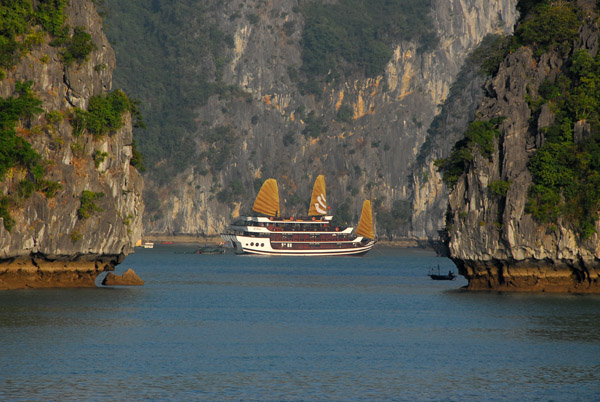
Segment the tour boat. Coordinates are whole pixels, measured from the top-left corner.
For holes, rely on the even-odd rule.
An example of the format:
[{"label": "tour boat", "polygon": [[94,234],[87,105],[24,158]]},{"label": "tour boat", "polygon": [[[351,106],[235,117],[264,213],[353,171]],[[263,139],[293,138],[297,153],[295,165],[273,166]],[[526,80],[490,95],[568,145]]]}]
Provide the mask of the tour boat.
[{"label": "tour boat", "polygon": [[307,218],[280,218],[278,187],[275,179],[268,179],[262,186],[253,206],[253,210],[267,216],[253,216],[241,217],[231,225],[227,233],[222,234],[223,240],[230,243],[238,254],[280,255],[293,256],[333,256],[364,255],[375,245],[373,223],[370,201],[364,201],[363,207],[359,223],[355,233],[352,227],[335,226],[332,221],[333,216],[327,214],[328,209],[326,201],[325,181],[323,175],[319,175],[316,179]]}]

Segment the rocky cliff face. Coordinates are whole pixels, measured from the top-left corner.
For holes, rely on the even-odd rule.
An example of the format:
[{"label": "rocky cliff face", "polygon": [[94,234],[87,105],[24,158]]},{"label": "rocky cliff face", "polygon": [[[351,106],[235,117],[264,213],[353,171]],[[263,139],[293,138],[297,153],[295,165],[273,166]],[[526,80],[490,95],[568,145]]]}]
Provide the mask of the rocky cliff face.
[{"label": "rocky cliff face", "polygon": [[[498,74],[486,84],[486,95],[477,112],[480,120],[503,116],[505,120],[499,126],[501,134],[496,141],[494,151],[489,159],[477,153],[467,172],[459,180],[449,196],[448,241],[450,255],[459,268],[459,272],[468,279],[470,289],[483,289],[539,291],[600,292],[600,245],[598,233],[600,227],[596,222],[596,233],[586,240],[567,220],[560,219],[556,226],[538,222],[525,210],[532,178],[527,166],[530,159],[544,142],[544,129],[551,125],[555,117],[551,108],[545,105],[539,113],[534,113],[528,99],[535,99],[544,80],[553,81],[567,70],[566,60],[568,56],[554,51],[536,57],[530,47],[522,47],[507,57],[501,65]],[[590,13],[579,31],[578,37],[574,42],[573,50],[584,49],[594,56],[598,53],[599,37],[595,13],[591,13],[589,5],[584,8]],[[491,183],[499,181],[510,183],[505,196],[495,195],[491,189]],[[574,128],[585,126],[585,121],[579,121]]]},{"label": "rocky cliff face", "polygon": [[[32,89],[35,96],[42,100],[43,112],[27,122],[18,122],[17,133],[28,141],[46,162],[46,178],[61,184],[61,189],[51,198],[38,192],[8,209],[15,223],[10,231],[6,230],[0,218],[0,289],[30,287],[70,287],[93,286],[96,276],[101,272],[114,269],[132,249],[134,241],[141,238],[143,206],[141,196],[143,182],[138,172],[130,164],[132,153],[132,135],[131,120],[128,114],[124,116],[125,125],[117,131],[101,137],[85,134],[74,136],[70,118],[73,107],[86,109],[91,96],[102,94],[111,89],[115,59],[114,54],[102,30],[101,21],[91,1],[71,1],[66,11],[68,25],[85,27],[97,49],[90,54],[88,61],[67,67],[62,63],[57,48],[49,45],[47,40],[22,58],[20,63],[7,72],[6,78],[0,82],[0,95],[5,98],[13,94],[16,82],[33,81]],[[0,186],[0,195],[13,195],[27,171],[17,167],[11,168]],[[87,220],[78,215],[84,190],[103,195],[95,201],[97,209]],[[48,122],[48,111],[61,116],[60,121]]]},{"label": "rocky cliff face", "polygon": [[[241,99],[213,96],[207,106],[197,108],[197,121],[207,123],[196,134],[197,154],[209,148],[201,132],[226,126],[232,134],[228,142],[233,150],[222,167],[208,174],[200,168],[191,168],[164,184],[148,180],[149,196],[155,205],[145,221],[146,233],[163,234],[219,234],[236,215],[249,212],[256,193],[254,179],[278,178],[283,214],[305,213],[314,177],[325,173],[330,204],[338,208],[345,203],[353,215],[358,216],[363,199],[373,197],[380,211],[390,211],[395,201],[403,201],[413,206],[413,211],[392,234],[423,239],[437,237],[437,232],[442,226],[446,193],[432,164],[433,160],[441,155],[427,155],[426,164],[416,164],[416,157],[426,137],[429,126],[448,96],[451,87],[467,55],[490,33],[510,33],[517,18],[516,0],[485,1],[479,0],[441,0],[433,2],[433,20],[440,39],[439,47],[422,53],[417,43],[406,42],[398,43],[384,75],[369,79],[356,77],[337,87],[323,86],[321,98],[302,94],[289,74],[289,67],[299,68],[301,64],[300,42],[303,23],[301,14],[294,11],[297,0],[279,0],[268,2],[234,0],[218,4],[211,15],[222,30],[232,35],[234,44],[223,72],[224,81],[241,89],[250,96]],[[316,139],[302,135],[309,111],[322,118],[327,130]],[[336,114],[342,104],[350,105],[353,115],[349,122],[338,121]],[[244,190],[233,197],[217,196],[230,194],[234,181],[240,181]],[[250,12],[258,16],[255,21],[228,17],[235,13],[242,15]],[[458,123],[466,126],[466,118],[457,115]],[[468,91],[479,92],[476,80]],[[285,26],[296,26],[292,33]]]}]

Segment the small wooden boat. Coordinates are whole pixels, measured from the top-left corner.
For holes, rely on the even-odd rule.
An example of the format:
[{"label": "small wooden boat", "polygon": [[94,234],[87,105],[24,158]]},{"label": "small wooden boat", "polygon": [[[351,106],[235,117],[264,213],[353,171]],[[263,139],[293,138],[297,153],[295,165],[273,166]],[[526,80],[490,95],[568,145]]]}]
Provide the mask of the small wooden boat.
[{"label": "small wooden boat", "polygon": [[435,273],[434,272],[433,268],[430,268],[428,276],[433,280],[453,280],[458,276],[455,274],[451,271],[448,272],[448,274],[441,274],[439,265],[438,264],[437,270],[437,274]]},{"label": "small wooden boat", "polygon": [[457,277],[454,273],[450,272],[449,273],[444,275],[442,274],[429,274],[428,276],[433,280],[453,280]]}]

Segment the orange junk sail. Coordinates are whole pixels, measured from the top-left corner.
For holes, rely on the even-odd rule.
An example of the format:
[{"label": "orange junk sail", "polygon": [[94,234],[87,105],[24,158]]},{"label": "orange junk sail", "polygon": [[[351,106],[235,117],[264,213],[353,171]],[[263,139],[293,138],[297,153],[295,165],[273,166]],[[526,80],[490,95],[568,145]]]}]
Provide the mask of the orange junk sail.
[{"label": "orange junk sail", "polygon": [[373,221],[370,200],[364,201],[360,219],[357,228],[356,233],[370,239],[374,239],[373,225]]},{"label": "orange junk sail", "polygon": [[316,180],[314,185],[308,214],[309,216],[326,215],[327,213],[326,191],[325,180],[323,175],[319,175]]},{"label": "orange junk sail", "polygon": [[279,216],[280,211],[279,208],[279,199],[277,183],[275,179],[270,178],[264,182],[258,194],[253,206],[253,210],[260,213],[271,216]]}]

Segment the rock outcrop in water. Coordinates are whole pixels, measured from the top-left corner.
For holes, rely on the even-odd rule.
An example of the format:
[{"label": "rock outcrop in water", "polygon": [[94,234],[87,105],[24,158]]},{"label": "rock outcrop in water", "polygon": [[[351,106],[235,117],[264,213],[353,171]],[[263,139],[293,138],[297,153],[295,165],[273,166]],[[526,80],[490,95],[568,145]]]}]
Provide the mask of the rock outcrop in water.
[{"label": "rock outcrop in water", "polygon": [[[590,237],[582,236],[581,228],[565,217],[560,217],[557,221],[544,223],[534,219],[527,206],[532,176],[527,164],[548,139],[549,129],[557,119],[555,103],[535,104],[543,91],[542,84],[553,83],[567,75],[571,66],[570,57],[579,50],[585,50],[591,57],[596,57],[599,49],[598,17],[593,2],[577,1],[577,8],[583,21],[574,40],[569,41],[570,50],[565,53],[564,46],[542,54],[535,47],[524,46],[507,56],[500,66],[498,73],[486,85],[486,95],[477,112],[478,120],[484,121],[499,117],[504,119],[498,126],[500,134],[494,141],[494,148],[488,157],[482,155],[481,149],[473,154],[473,159],[450,193],[447,227],[449,253],[462,275],[469,280],[468,288],[523,291],[573,292],[600,292],[600,225],[595,221],[595,233]],[[590,126],[583,119],[573,124],[574,143],[590,135]]]},{"label": "rock outcrop in water", "polygon": [[129,269],[121,275],[117,275],[112,272],[109,272],[102,282],[102,285],[107,286],[140,286],[144,285],[144,281],[136,274],[134,270]]},{"label": "rock outcrop in water", "polygon": [[41,44],[36,45],[14,66],[6,71],[6,76],[0,83],[0,96],[7,98],[14,95],[17,83],[32,81],[32,94],[41,100],[43,111],[30,119],[17,122],[16,134],[25,139],[42,158],[45,169],[44,178],[61,185],[53,196],[35,190],[29,198],[20,196],[22,183],[27,184],[27,170],[18,164],[9,169],[0,185],[0,198],[9,200],[8,211],[14,223],[11,228],[6,225],[8,217],[0,218],[0,289],[55,287],[93,287],[97,275],[103,271],[112,270],[132,251],[134,242],[141,238],[143,205],[141,198],[143,182],[137,170],[130,165],[132,154],[132,126],[129,112],[122,115],[124,126],[105,135],[75,134],[73,127],[75,106],[86,111],[90,97],[107,93],[111,88],[115,59],[114,54],[102,30],[101,21],[92,2],[85,0],[73,0],[65,7],[66,23],[73,27],[84,27],[95,46],[85,61],[64,65],[60,47],[50,46],[51,36],[42,34]]}]

